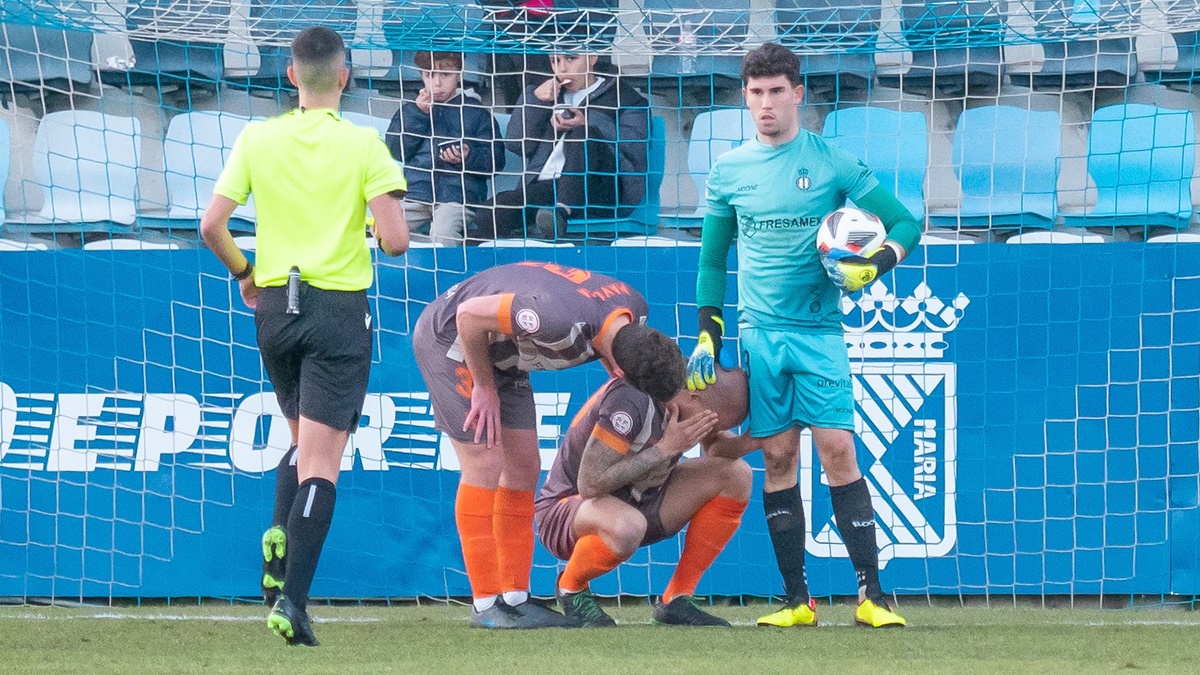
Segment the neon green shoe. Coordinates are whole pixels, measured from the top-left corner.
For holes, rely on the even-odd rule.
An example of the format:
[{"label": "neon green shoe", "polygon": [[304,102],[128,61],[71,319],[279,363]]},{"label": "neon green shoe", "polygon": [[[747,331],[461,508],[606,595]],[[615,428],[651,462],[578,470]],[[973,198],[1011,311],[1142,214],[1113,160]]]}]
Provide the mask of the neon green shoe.
[{"label": "neon green shoe", "polygon": [[906,620],[883,602],[876,603],[868,598],[859,604],[855,613],[856,624],[867,627],[878,628],[898,628],[906,626]]},{"label": "neon green shoe", "polygon": [[757,621],[757,625],[762,626],[787,627],[816,627],[818,623],[816,611],[816,601],[810,598],[807,603],[803,603],[795,606],[785,607],[771,614],[761,617]]},{"label": "neon green shoe", "polygon": [[267,606],[273,606],[283,590],[286,567],[286,532],[279,526],[273,526],[264,533],[261,540],[263,557],[263,573],[261,584],[263,597]]}]

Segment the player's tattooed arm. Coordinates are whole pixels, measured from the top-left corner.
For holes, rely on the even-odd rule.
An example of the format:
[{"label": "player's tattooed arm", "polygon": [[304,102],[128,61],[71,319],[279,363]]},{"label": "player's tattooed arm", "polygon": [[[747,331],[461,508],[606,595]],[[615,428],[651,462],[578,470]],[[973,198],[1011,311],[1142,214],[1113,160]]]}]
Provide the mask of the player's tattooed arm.
[{"label": "player's tattooed arm", "polygon": [[578,480],[579,493],[586,499],[607,495],[638,480],[649,473],[662,470],[664,466],[698,443],[711,432],[718,419],[716,413],[706,410],[683,420],[678,419],[678,410],[670,406],[668,423],[663,436],[658,443],[631,455],[627,447],[622,451],[596,435],[590,437],[582,458]]}]

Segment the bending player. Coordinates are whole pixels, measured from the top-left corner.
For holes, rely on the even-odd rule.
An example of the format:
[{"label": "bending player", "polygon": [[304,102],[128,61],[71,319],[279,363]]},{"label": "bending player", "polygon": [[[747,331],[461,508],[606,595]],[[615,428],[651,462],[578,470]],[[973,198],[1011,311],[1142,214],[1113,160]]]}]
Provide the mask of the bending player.
[{"label": "bending player", "polygon": [[534,493],[540,474],[535,405],[529,377],[530,371],[563,369],[600,359],[612,375],[641,370],[646,356],[638,346],[661,333],[644,325],[649,307],[642,295],[630,286],[609,276],[553,264],[532,261],[494,267],[472,276],[439,296],[420,316],[413,333],[414,354],[430,394],[436,427],[451,438],[462,468],[455,508],[456,520],[473,597],[470,625],[491,628],[532,628],[576,625],[564,616],[529,600],[528,590],[534,545]]},{"label": "bending player", "polygon": [[[563,612],[586,626],[615,626],[590,592],[588,582],[619,566],[639,548],[672,537],[688,525],[684,547],[676,571],[652,613],[656,622],[670,625],[729,626],[728,621],[701,610],[692,597],[698,582],[737,530],[752,489],[751,468],[739,457],[759,447],[747,436],[736,437],[726,432],[712,432],[740,425],[747,415],[747,380],[742,370],[726,371],[714,386],[701,393],[684,389],[686,365],[676,343],[664,338],[636,346],[652,354],[653,369],[609,381],[590,399],[574,420],[537,501],[537,530],[544,547],[568,564],[558,580],[557,597]],[[706,455],[680,463],[680,455],[700,441]]]},{"label": "bending player", "polygon": [[[697,289],[701,338],[689,364],[689,387],[701,389],[717,380],[714,364],[723,332],[722,305],[725,295],[727,251],[740,223],[738,250],[738,316],[743,362],[750,377],[750,434],[762,442],[766,472],[763,500],[769,531],[787,595],[783,609],[759,619],[758,624],[780,626],[817,625],[816,607],[809,597],[804,571],[806,531],[801,494],[797,482],[800,430],[810,427],[818,456],[829,482],[835,520],[858,578],[859,594],[856,622],[873,627],[902,626],[906,622],[888,606],[879,581],[876,527],[870,493],[857,463],[854,436],[854,403],[850,366],[841,323],[841,290],[857,291],[889,271],[919,243],[920,225],[860,160],[800,127],[798,109],[804,93],[797,55],[783,47],[769,42],[747,54],[742,71],[743,93],[756,124],[757,137],[718,158],[708,178],[708,213],[704,221]],[[885,244],[867,257],[852,256],[838,261],[839,288],[823,267],[814,244],[819,222],[828,213],[843,206],[847,199],[879,216],[889,233]]]}]

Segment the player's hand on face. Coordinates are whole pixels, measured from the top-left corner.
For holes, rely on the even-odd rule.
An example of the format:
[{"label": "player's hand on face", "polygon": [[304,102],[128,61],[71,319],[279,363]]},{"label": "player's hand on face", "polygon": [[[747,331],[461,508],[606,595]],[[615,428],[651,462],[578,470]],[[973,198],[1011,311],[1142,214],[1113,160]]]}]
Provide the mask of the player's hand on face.
[{"label": "player's hand on face", "polygon": [[493,388],[487,388],[476,385],[472,388],[471,399],[471,406],[464,423],[463,432],[475,428],[474,444],[485,443],[488,448],[497,446],[500,430],[500,403],[497,390]]},{"label": "player's hand on face", "polygon": [[677,457],[696,445],[713,430],[718,420],[718,416],[715,412],[706,409],[690,417],[680,420],[679,415],[679,408],[671,404],[668,408],[669,416],[663,438],[657,446],[670,457]]},{"label": "player's hand on face", "polygon": [[261,289],[255,284],[253,274],[251,276],[238,282],[241,296],[244,302],[249,309],[256,309],[257,298]]},{"label": "player's hand on face", "polygon": [[688,361],[686,375],[687,388],[691,391],[701,391],[716,382],[716,348],[712,336],[706,331],[702,331],[699,340]]},{"label": "player's hand on face", "polygon": [[419,109],[426,113],[430,113],[432,102],[431,96],[427,89],[422,88],[418,93],[415,103]]},{"label": "player's hand on face", "polygon": [[557,100],[560,89],[560,83],[557,77],[551,77],[540,85],[534,91],[535,97],[540,101],[549,103]]}]

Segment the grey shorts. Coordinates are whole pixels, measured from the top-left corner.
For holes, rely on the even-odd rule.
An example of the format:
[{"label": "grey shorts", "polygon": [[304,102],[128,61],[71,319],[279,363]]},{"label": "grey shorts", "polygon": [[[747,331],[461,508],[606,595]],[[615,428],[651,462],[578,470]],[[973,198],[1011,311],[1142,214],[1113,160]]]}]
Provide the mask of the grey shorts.
[{"label": "grey shorts", "polygon": [[[548,552],[561,560],[568,560],[573,552],[577,539],[574,527],[574,521],[584,500],[581,495],[572,495],[553,500],[539,500],[535,508],[535,527],[539,539]],[[661,507],[670,478],[664,484],[644,495],[640,502],[631,503],[646,519],[647,527],[639,547],[644,547],[675,536],[680,530],[668,531],[661,521]]]},{"label": "grey shorts", "polygon": [[[463,431],[463,425],[470,410],[473,379],[465,363],[451,359],[447,355],[452,343],[436,335],[423,314],[414,328],[413,337],[414,356],[429,393],[436,428],[456,441],[474,443],[474,430]],[[500,401],[501,426],[512,429],[536,429],[536,410],[529,374],[519,370],[496,370],[493,373]]]}]

